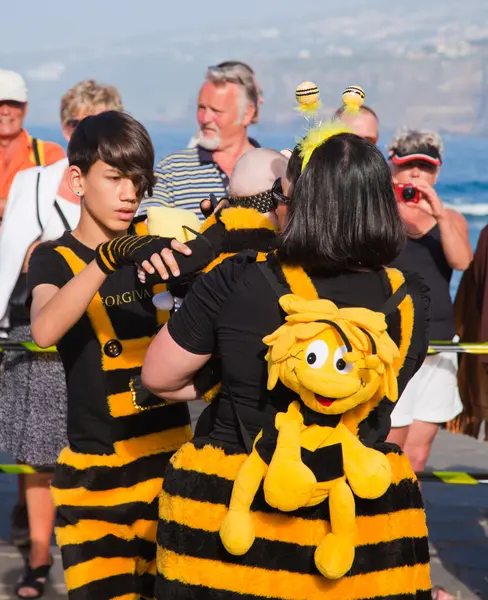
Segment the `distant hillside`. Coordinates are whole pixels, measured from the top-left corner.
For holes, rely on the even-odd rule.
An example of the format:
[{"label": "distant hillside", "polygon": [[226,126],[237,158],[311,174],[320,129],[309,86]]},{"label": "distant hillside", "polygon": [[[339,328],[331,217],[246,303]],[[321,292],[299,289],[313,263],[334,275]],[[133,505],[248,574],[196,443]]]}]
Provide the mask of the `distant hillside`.
[{"label": "distant hillside", "polygon": [[367,102],[378,111],[383,127],[391,128],[406,124],[462,133],[488,133],[488,2],[484,0],[432,0],[428,3],[399,4],[386,0],[343,0],[339,3],[321,2],[315,13],[302,16],[280,15],[273,19],[243,26],[238,23],[224,30],[174,32],[162,27],[160,35],[138,36],[120,41],[104,39],[83,47],[69,46],[15,55],[0,51],[0,66],[6,63],[27,75],[31,92],[30,119],[39,122],[57,122],[60,96],[75,82],[91,76],[119,86],[127,108],[142,119],[175,125],[191,126],[195,118],[195,98],[206,67],[226,58],[242,59],[254,66],[264,89],[265,100],[262,111],[262,123],[272,128],[296,122],[294,91],[300,80],[311,79],[321,87],[325,113],[337,108],[343,88],[349,84],[359,84],[367,91]]}]

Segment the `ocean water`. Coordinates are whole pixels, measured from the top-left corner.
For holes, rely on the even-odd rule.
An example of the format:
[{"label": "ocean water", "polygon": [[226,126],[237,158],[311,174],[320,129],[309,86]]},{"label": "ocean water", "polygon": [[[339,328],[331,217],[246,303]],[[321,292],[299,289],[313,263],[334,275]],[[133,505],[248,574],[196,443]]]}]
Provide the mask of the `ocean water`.
[{"label": "ocean water", "polygon": [[[488,138],[478,138],[459,136],[446,136],[444,140],[444,161],[436,188],[440,197],[445,203],[463,213],[469,223],[470,240],[474,250],[480,233],[488,221]],[[194,131],[168,129],[158,125],[146,124],[152,137],[158,160],[173,152],[185,148]],[[282,131],[284,132],[268,131],[263,125],[253,128],[251,135],[257,138],[262,146],[280,149],[293,147],[296,142],[296,132]],[[59,129],[55,127],[29,126],[30,134],[66,145]],[[451,291],[453,296],[458,285],[461,273],[455,272],[452,280]],[[379,146],[383,149],[386,141],[380,139]]]}]

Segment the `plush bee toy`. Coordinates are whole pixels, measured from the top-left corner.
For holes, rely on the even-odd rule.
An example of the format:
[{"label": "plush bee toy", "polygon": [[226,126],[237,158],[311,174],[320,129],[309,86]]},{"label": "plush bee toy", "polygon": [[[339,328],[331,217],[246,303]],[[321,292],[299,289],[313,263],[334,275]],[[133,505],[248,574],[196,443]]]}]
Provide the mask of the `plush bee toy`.
[{"label": "plush bee toy", "polygon": [[355,556],[355,536],[356,530],[354,494],[361,498],[373,499],[382,497],[392,482],[391,468],[384,454],[363,445],[357,436],[357,426],[379,403],[384,396],[393,401],[397,400],[398,393],[395,364],[400,351],[388,334],[385,314],[363,308],[339,308],[329,300],[316,299],[306,300],[292,293],[280,297],[280,305],[287,315],[285,324],[263,340],[269,348],[266,358],[268,365],[268,389],[273,389],[279,380],[298,395],[299,399],[290,403],[287,412],[277,413],[273,428],[262,430],[256,439],[251,453],[242,466],[234,484],[229,510],[220,529],[221,539],[228,552],[235,555],[243,555],[250,549],[255,539],[254,526],[250,510],[253,499],[262,481],[266,502],[271,506],[285,512],[317,505],[329,498],[330,528],[316,549],[314,557],[317,568],[328,579],[338,579],[350,570]]}]

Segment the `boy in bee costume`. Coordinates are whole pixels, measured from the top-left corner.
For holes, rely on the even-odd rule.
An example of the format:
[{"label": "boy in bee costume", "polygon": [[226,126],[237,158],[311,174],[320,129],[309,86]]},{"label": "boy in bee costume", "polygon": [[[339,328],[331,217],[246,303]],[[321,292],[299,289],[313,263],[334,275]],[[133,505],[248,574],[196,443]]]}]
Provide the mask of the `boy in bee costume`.
[{"label": "boy in bee costume", "polygon": [[42,347],[57,345],[66,372],[68,395],[68,446],[60,454],[52,482],[53,499],[57,508],[56,537],[61,550],[69,598],[73,600],[95,600],[153,598],[154,592],[157,504],[165,466],[174,451],[191,438],[187,404],[171,406],[140,388],[137,383],[145,352],[158,329],[168,319],[168,312],[157,311],[152,302],[153,295],[165,286],[147,287],[139,282],[133,262],[142,248],[151,248],[152,237],[132,235],[117,238],[126,233],[144,233],[143,225],[129,226],[141,198],[152,189],[154,152],[147,130],[130,116],[116,112],[106,112],[81,121],[71,139],[68,150],[72,188],[81,198],[81,216],[79,226],[56,241],[39,245],[30,262],[28,281],[32,296],[31,323],[33,339]]}]

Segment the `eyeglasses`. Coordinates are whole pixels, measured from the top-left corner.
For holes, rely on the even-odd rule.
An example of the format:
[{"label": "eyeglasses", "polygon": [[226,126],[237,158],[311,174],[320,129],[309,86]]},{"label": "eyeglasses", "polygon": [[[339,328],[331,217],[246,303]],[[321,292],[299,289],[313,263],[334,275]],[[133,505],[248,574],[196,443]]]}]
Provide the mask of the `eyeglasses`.
[{"label": "eyeglasses", "polygon": [[271,190],[271,192],[275,208],[277,208],[279,202],[286,204],[290,203],[290,199],[284,194],[281,181],[281,176],[274,181]]}]

